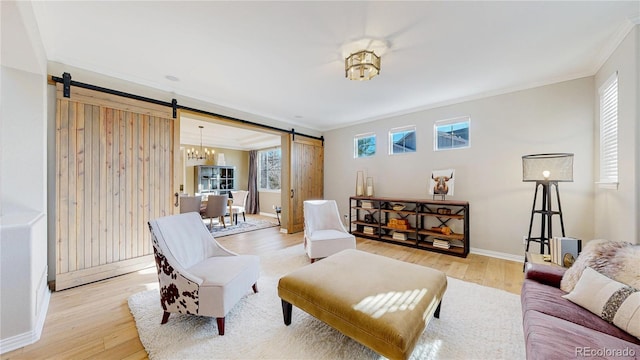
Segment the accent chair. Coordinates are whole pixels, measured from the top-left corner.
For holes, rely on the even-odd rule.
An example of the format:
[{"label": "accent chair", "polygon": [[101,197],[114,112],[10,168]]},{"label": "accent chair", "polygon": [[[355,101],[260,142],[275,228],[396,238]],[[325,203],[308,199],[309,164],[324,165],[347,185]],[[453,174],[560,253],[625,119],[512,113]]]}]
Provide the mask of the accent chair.
[{"label": "accent chair", "polygon": [[217,318],[218,334],[224,336],[225,317],[235,304],[246,296],[250,287],[257,293],[257,282],[260,272],[259,257],[252,255],[239,255],[226,249],[217,242],[204,224],[199,214],[190,212],[188,213],[162,217],[149,221],[149,225],[155,257],[160,288],[160,302],[164,312],[161,324],[167,323],[171,313],[189,314]]},{"label": "accent chair", "polygon": [[308,200],[303,202],[304,220],[304,245],[306,252],[312,263],[318,259],[326,257],[346,249],[356,249],[356,243],[355,237],[347,232],[340,219],[340,215],[335,200]]}]

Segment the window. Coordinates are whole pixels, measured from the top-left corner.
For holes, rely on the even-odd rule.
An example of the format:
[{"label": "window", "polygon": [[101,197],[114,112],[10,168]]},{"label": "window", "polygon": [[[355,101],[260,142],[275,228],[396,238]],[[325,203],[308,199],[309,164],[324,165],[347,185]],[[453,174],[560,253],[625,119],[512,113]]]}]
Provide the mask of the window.
[{"label": "window", "polygon": [[376,135],[372,133],[357,135],[354,138],[354,158],[369,157],[375,155],[376,149]]},{"label": "window", "polygon": [[618,94],[617,71],[599,88],[600,110],[600,184],[606,184],[613,185],[618,183]]},{"label": "window", "polygon": [[406,127],[391,129],[389,132],[389,155],[396,154],[416,152],[416,126],[408,126]]},{"label": "window", "polygon": [[258,173],[259,177],[258,180],[259,190],[266,191],[279,191],[281,188],[281,147],[271,148],[273,149],[262,150],[258,152]]},{"label": "window", "polygon": [[470,117],[466,116],[465,117],[436,121],[434,125],[434,151],[464,148],[470,147],[469,134]]}]

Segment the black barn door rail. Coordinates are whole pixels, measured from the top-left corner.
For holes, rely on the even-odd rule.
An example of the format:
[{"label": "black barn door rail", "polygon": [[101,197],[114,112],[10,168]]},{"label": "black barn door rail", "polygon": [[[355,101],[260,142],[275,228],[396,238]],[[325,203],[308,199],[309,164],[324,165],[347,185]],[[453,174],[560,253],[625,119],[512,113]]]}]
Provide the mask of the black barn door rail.
[{"label": "black barn door rail", "polygon": [[51,81],[63,84],[63,96],[69,99],[71,86],[74,86],[100,92],[159,105],[169,107],[173,109],[173,118],[176,118],[178,109],[194,112],[199,114],[211,116],[244,124],[290,134],[295,138],[296,135],[302,136],[313,139],[320,140],[324,144],[324,136],[318,137],[297,132],[293,129],[289,130],[279,128],[272,126],[249,121],[198,109],[180,105],[175,98],[170,102],[163,101],[133,94],[72,80],[70,73],[64,72],[61,77],[51,76]]}]

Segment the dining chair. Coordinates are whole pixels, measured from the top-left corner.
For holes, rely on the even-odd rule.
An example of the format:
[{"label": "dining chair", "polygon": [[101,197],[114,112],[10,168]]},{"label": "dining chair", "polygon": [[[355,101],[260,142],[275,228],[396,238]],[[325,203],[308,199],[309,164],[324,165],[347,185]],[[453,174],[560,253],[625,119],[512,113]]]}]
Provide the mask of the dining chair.
[{"label": "dining chair", "polygon": [[207,199],[207,206],[205,212],[205,217],[210,219],[209,229],[212,229],[212,218],[218,218],[221,224],[226,228],[226,225],[224,219],[228,209],[227,205],[228,195],[209,195]]},{"label": "dining chair", "polygon": [[247,222],[246,221],[245,213],[246,209],[246,202],[248,197],[249,191],[240,190],[238,191],[231,191],[232,196],[233,200],[232,209],[232,214],[234,217],[234,221],[237,225],[237,218],[239,213],[242,213],[243,217],[243,221]]},{"label": "dining chair", "polygon": [[180,196],[180,213],[195,212],[200,213],[202,198],[201,196]]}]

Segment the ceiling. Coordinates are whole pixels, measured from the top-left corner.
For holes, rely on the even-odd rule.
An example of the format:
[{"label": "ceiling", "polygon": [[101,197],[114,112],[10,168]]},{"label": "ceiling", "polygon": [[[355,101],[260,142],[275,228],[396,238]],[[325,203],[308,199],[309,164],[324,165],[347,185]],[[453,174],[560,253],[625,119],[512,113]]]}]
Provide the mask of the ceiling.
[{"label": "ceiling", "polygon": [[[584,1],[422,2],[362,2],[178,1],[44,1],[32,3],[34,12],[48,60],[92,71],[293,125],[304,126],[321,132],[354,124],[457,102],[555,82],[593,75],[622,38],[639,19],[640,1]],[[351,81],[344,78],[344,58],[349,52],[372,47],[382,58],[380,75],[369,81]]]},{"label": "ceiling", "polygon": [[[181,144],[198,145],[202,144],[205,147],[214,147],[246,151],[264,149],[281,145],[281,138],[279,136],[264,132],[253,131],[237,127],[222,125],[191,118],[183,115],[180,119]],[[203,126],[202,131],[202,138],[199,126]],[[198,150],[196,145],[195,149]]]}]

